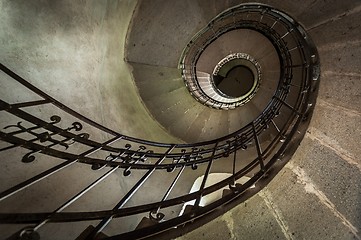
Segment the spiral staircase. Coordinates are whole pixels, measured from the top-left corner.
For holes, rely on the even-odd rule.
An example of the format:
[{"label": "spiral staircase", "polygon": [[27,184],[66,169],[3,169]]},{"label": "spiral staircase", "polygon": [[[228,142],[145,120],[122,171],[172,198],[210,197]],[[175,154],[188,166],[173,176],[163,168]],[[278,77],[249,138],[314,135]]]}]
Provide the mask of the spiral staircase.
[{"label": "spiral staircase", "polygon": [[[77,2],[73,1],[1,1],[1,63],[0,116],[1,122],[0,227],[1,239],[138,239],[142,238],[165,239],[338,239],[360,239],[361,219],[361,169],[359,144],[361,137],[361,117],[360,40],[359,21],[361,6],[358,1],[305,1],[301,3],[272,0],[249,4],[244,1],[140,1]],[[252,73],[250,89],[234,97],[235,87],[245,88],[244,78],[233,82],[231,74],[236,67],[245,67]],[[222,88],[231,79],[233,84]]]}]

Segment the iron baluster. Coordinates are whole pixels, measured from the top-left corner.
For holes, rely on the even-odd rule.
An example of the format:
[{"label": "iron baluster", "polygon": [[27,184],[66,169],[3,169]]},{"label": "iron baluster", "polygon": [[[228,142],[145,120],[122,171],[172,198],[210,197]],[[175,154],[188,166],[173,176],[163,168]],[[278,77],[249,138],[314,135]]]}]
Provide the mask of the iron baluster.
[{"label": "iron baluster", "polygon": [[212,34],[213,32],[214,37],[217,37],[217,35],[213,28],[213,26],[214,22],[211,22],[208,26],[210,30],[211,28]]},{"label": "iron baluster", "polygon": [[52,103],[52,101],[48,99],[46,99],[42,100],[33,101],[18,103],[14,104],[10,104],[10,107],[13,108],[21,108],[35,106],[42,105],[50,103]]},{"label": "iron baluster", "polygon": [[[182,165],[182,166],[177,174],[175,178],[172,182],[169,188],[168,188],[161,201],[161,203],[165,201],[168,197],[170,193],[171,192],[178,181],[185,168],[185,165]],[[151,211],[149,214],[150,219],[154,220],[155,221],[160,222],[165,216],[163,213],[159,213],[161,206],[159,206],[155,211]]]},{"label": "iron baluster", "polygon": [[193,146],[191,154],[186,156],[185,159],[186,162],[193,162],[193,164],[191,166],[192,169],[195,170],[198,168],[196,161],[204,157],[199,153],[205,149],[201,149],[194,147]]},{"label": "iron baluster", "polygon": [[278,97],[275,97],[277,100],[285,106],[298,115],[302,115],[300,112],[293,107],[291,106],[283,100]]},{"label": "iron baluster", "polygon": [[[60,145],[65,147],[65,150],[69,148],[68,147],[74,143],[75,143],[75,141],[68,143],[68,142],[73,140],[75,138],[68,137],[60,141],[56,141],[56,142],[46,146],[47,147],[44,147],[48,149],[57,145]],[[34,150],[24,155],[22,159],[22,162],[27,163],[33,162],[35,159],[35,158],[34,154],[39,153],[40,153],[44,150]],[[82,133],[77,135],[78,136],[85,139],[89,138],[89,135],[86,133]],[[41,138],[40,141],[42,141]]]},{"label": "iron baluster", "polygon": [[90,190],[109,176],[119,168],[117,167],[113,167],[108,171],[89,185],[80,192],[66,202],[54,211],[45,219],[36,225],[31,227],[27,227],[23,229],[24,230],[20,233],[20,237],[25,234],[32,234],[37,231],[43,226],[50,221],[53,216],[57,213],[61,212],[66,208],[77,200]]},{"label": "iron baluster", "polygon": [[261,13],[260,19],[258,24],[262,23],[262,22],[264,15],[264,14],[266,10],[263,10]]},{"label": "iron baluster", "polygon": [[[115,155],[111,153],[106,157],[105,156],[105,161],[111,162],[116,160],[122,157],[126,152],[128,150],[132,147],[131,146],[130,144],[126,144],[125,147],[125,149],[121,150],[121,152],[117,155]],[[95,163],[97,164],[92,164],[91,169],[94,170],[99,170],[103,169],[106,165],[107,164],[101,164]]]},{"label": "iron baluster", "polygon": [[[9,135],[14,135],[26,132],[27,131],[32,131],[38,129],[43,128],[43,126],[39,126],[37,125],[33,127],[27,128],[27,129],[21,126],[21,122],[19,122],[15,125],[9,125],[3,128],[6,129],[13,127],[16,127],[20,129],[20,130],[7,133]],[[51,122],[45,124],[48,125],[52,125],[57,123],[60,122],[61,118],[59,116],[53,115],[55,116],[50,117]],[[14,144],[14,145],[2,148],[0,151],[8,150],[13,148],[21,146],[20,144]],[[37,137],[29,140],[27,141],[32,142],[33,142],[39,139]]]},{"label": "iron baluster", "polygon": [[280,19],[278,17],[275,22],[274,22],[270,28],[273,29],[276,24],[277,24]]},{"label": "iron baluster", "polygon": [[175,167],[177,166],[179,162],[183,160],[185,161],[186,156],[185,152],[186,154],[186,149],[182,149],[181,152],[182,155],[178,157],[174,157],[173,159],[173,163],[172,166],[171,166],[167,168],[167,172],[171,172],[174,171]]},{"label": "iron baluster", "polygon": [[261,119],[260,126],[262,127],[264,131],[268,129],[269,128],[269,124],[268,123],[269,119],[265,116],[264,115]]},{"label": "iron baluster", "polygon": [[202,192],[205,187],[206,182],[208,177],[210,173],[211,167],[214,159],[213,159],[218,146],[218,142],[216,142],[214,147],[212,153],[211,159],[209,160],[206,171],[202,180],[202,182],[199,191],[199,195],[196,200],[194,206],[196,209],[199,206],[201,199],[203,195]]},{"label": "iron baluster", "polygon": [[[154,164],[152,168],[148,170],[146,174],[142,176],[142,178],[133,186],[131,190],[129,190],[125,196],[114,206],[113,210],[116,210],[122,208],[128,201],[139,189],[152,174],[155,170],[157,165],[161,164],[167,156],[176,146],[177,145],[172,145],[166,152],[163,157],[162,157]],[[93,230],[87,237],[89,239],[94,239],[109,223],[113,218],[114,214],[102,219],[102,220]]]},{"label": "iron baluster", "polygon": [[295,50],[301,46],[297,46],[295,47],[294,47],[288,50],[290,52]]},{"label": "iron baluster", "polygon": [[232,189],[234,189],[236,186],[236,178],[235,180],[236,166],[237,152],[236,150],[238,146],[238,138],[237,137],[235,143],[234,141],[234,146],[235,152],[234,150],[233,155],[232,172],[232,183],[229,184],[229,188]]},{"label": "iron baluster", "polygon": [[227,144],[224,148],[224,152],[223,155],[224,157],[228,157],[230,155],[232,147],[232,142],[229,140],[227,140],[226,143]]},{"label": "iron baluster", "polygon": [[[72,165],[77,162],[80,159],[98,151],[99,150],[104,146],[113,143],[121,138],[120,135],[119,137],[115,137],[105,142],[99,147],[95,147],[86,151],[81,154],[76,158],[71,160],[68,160],[49,169],[15,186],[0,193],[0,201],[1,201],[11,196],[20,191],[25,189],[30,186],[46,178],[63,169]],[[6,138],[6,134],[0,132],[0,138]]]},{"label": "iron baluster", "polygon": [[294,30],[292,29],[288,30],[281,38],[282,40],[284,38]]},{"label": "iron baluster", "polygon": [[253,133],[256,145],[257,152],[258,156],[258,160],[261,168],[261,171],[264,171],[264,165],[262,152],[260,143],[258,137],[254,123],[252,121],[252,125]]},{"label": "iron baluster", "polygon": [[[45,148],[50,148],[57,145],[61,145],[66,149],[75,142],[68,142],[74,139],[74,137],[65,137],[65,139],[59,141],[52,138],[54,136],[64,132],[68,132],[72,130],[79,131],[82,129],[82,125],[78,122],[72,123],[72,127],[68,127],[67,129],[61,129],[60,131],[52,132],[51,133],[47,132],[39,133],[33,132],[33,130],[41,128],[45,126],[37,126],[29,128],[26,128],[21,125],[21,122],[18,122],[17,125],[10,125],[5,127],[5,129],[12,127],[16,127],[20,129],[20,130],[8,133],[10,135],[14,135],[22,133],[28,133],[37,137],[27,141],[29,142],[33,142],[38,140],[42,143],[48,141],[53,142]],[[27,163],[31,162],[35,160],[34,154],[42,151],[40,150],[33,150],[22,157],[22,162]],[[58,116],[53,116],[50,118],[52,122],[46,124],[47,126],[52,125],[61,121],[61,118]],[[6,150],[20,146],[22,144],[15,144],[0,150]],[[83,133],[76,136],[86,139],[90,136],[85,133]]]},{"label": "iron baluster", "polygon": [[131,173],[131,168],[140,161],[143,162],[145,162],[147,158],[147,154],[150,154],[154,152],[151,150],[147,150],[146,152],[139,156],[137,157],[139,158],[133,159],[132,158],[131,166],[130,166],[125,169],[124,168],[123,175],[125,176],[129,176]]},{"label": "iron baluster", "polygon": [[280,130],[276,124],[273,119],[271,121],[273,125],[277,131],[279,134],[280,132]]}]

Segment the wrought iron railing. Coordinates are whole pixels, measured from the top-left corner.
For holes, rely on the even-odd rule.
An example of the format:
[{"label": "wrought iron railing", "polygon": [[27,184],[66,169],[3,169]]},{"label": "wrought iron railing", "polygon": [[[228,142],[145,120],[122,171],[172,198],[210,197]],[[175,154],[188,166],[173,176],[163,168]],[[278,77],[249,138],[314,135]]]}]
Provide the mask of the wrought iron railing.
[{"label": "wrought iron railing", "polygon": [[[263,35],[268,38],[278,53],[282,71],[279,83],[279,88],[287,87],[287,83],[283,83],[283,79],[293,78],[292,74],[303,74],[292,70],[297,67],[304,68],[308,66],[304,54],[305,48],[309,49],[312,44],[308,41],[309,37],[305,33],[304,29],[293,19],[285,13],[268,6],[259,4],[242,4],[244,5],[234,7],[220,14],[216,17],[204,28],[194,36],[184,50],[181,57],[179,65],[182,71],[182,76],[189,91],[196,100],[208,106],[219,109],[232,109],[245,104],[251,99],[235,98],[231,101],[222,101],[221,97],[211,95],[206,92],[199,83],[197,71],[197,64],[200,57],[207,47],[221,36],[237,29],[250,29],[259,32]],[[216,88],[213,92],[218,92]],[[212,85],[213,89],[216,86]]]},{"label": "wrought iron railing", "polygon": [[[222,213],[219,209],[225,210],[256,193],[278,172],[292,154],[305,131],[317,91],[319,75],[319,65],[317,52],[308,36],[300,25],[287,15],[268,6],[247,4],[233,8],[217,16],[207,28],[207,32],[218,23],[217,34],[223,34],[229,30],[231,26],[254,29],[267,36],[277,49],[282,64],[281,75],[277,91],[263,112],[253,121],[241,129],[227,136],[209,141],[190,144],[178,144],[154,142],[123,135],[97,123],[66,106],[37,88],[5,66],[1,64],[1,87],[9,92],[8,83],[16,82],[20,84],[17,90],[34,98],[20,101],[16,96],[6,98],[2,95],[0,100],[1,138],[0,153],[1,159],[11,158],[10,166],[1,166],[4,172],[8,171],[17,176],[21,170],[19,162],[27,169],[35,168],[32,176],[14,181],[5,177],[1,185],[0,202],[0,223],[17,227],[10,237],[23,239],[34,238],[45,235],[42,230],[55,223],[62,223],[68,226],[81,222],[90,222],[94,227],[86,229],[78,227],[79,239],[94,239],[104,233],[118,239],[131,239],[151,237],[160,234],[178,234]],[[48,181],[55,188],[79,166],[82,166],[82,176],[91,176],[87,184],[80,186],[75,182],[66,187],[68,198],[49,210],[46,206],[50,205],[49,199],[34,204],[32,196],[37,194],[37,187],[41,182]],[[183,74],[189,74],[188,88],[193,92],[197,83],[194,64],[200,51],[191,46],[186,51],[191,58],[183,59],[182,66]],[[106,197],[107,193],[119,190],[119,198],[108,207],[97,206],[88,195],[92,191]],[[123,188],[115,190],[97,187],[114,175],[118,176]],[[228,177],[212,185],[206,183],[211,174],[220,172],[229,173]],[[213,193],[225,189],[221,197],[206,204],[200,204],[203,198]],[[191,179],[203,176],[199,190],[190,193]],[[201,32],[193,43],[205,47],[214,36],[205,39]],[[222,108],[222,104],[208,98],[199,91],[197,93],[214,107]],[[46,159],[56,159],[54,164],[44,167],[38,167]],[[192,201],[192,205],[182,210],[184,204]],[[33,204],[45,206],[44,208],[32,208]],[[117,223],[115,228],[107,229],[113,222]],[[81,203],[85,201],[88,208],[84,210]],[[242,184],[236,183],[242,178],[246,179]],[[16,210],[7,211],[9,205]],[[32,203],[26,206],[20,204],[25,202]],[[31,195],[21,194],[29,190]],[[53,201],[59,197],[53,195]],[[195,55],[188,52],[195,51]]]}]

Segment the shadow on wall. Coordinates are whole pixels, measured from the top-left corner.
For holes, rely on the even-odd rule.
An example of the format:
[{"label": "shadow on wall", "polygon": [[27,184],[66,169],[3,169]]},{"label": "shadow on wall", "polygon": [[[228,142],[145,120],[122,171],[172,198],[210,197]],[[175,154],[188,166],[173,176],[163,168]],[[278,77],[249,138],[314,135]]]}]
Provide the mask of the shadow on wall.
[{"label": "shadow on wall", "polygon": [[[79,14],[79,9],[84,9],[81,11],[85,11],[89,8],[84,7],[84,3],[80,1],[68,1],[36,0],[32,1],[12,0],[8,0],[1,3],[2,11],[7,12],[7,16],[12,20],[8,22],[13,23],[13,27],[17,28],[21,26],[24,35],[30,34],[30,35],[40,35],[49,32],[61,31],[68,32],[80,29],[83,31],[90,31],[97,25],[101,24],[101,19],[99,15],[103,16],[107,5],[103,1],[93,2],[98,5],[92,8],[92,10],[85,14]],[[88,20],[93,17],[95,19]]]}]

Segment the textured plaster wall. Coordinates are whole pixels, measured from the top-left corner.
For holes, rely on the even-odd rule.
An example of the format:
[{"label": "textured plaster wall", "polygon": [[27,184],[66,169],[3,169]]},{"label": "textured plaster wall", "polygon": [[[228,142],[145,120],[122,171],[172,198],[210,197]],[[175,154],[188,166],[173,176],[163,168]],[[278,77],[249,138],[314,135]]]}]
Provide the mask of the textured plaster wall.
[{"label": "textured plaster wall", "polygon": [[[301,1],[283,1],[272,0],[263,2],[285,10],[306,26],[318,47],[322,66],[322,77],[318,101],[310,128],[299,148],[291,161],[265,190],[229,212],[179,239],[361,239],[361,191],[361,167],[359,143],[361,139],[361,67],[360,56],[361,42],[360,29],[361,5],[357,0]],[[66,104],[96,121],[116,130],[139,137],[165,141],[178,141],[166,133],[149,115],[139,99],[127,66],[123,59],[123,48],[129,22],[137,1],[2,1],[0,3],[0,61],[32,83]],[[88,167],[78,166],[67,175],[60,175],[40,185],[35,193],[31,189],[17,198],[23,206],[32,204],[21,199],[22,195],[33,199],[35,207],[54,209],[71,196],[74,192],[66,192],[68,186],[77,183],[80,189],[90,180],[94,178]],[[3,189],[57,163],[54,159],[33,162],[32,169],[14,161],[19,160],[24,152],[19,152],[9,157],[5,154],[1,156],[0,185]],[[176,1],[176,5],[159,1],[151,3],[166,7],[188,6],[192,10],[187,18],[187,26],[201,25],[221,11],[242,1]],[[104,194],[94,194],[89,197],[97,203],[96,208],[111,208],[128,187],[122,179],[120,172],[112,176],[103,188]],[[166,57],[162,59],[151,59],[155,65],[161,65],[166,69],[176,66],[180,51],[171,56],[174,37],[164,46],[149,46],[153,50],[148,53],[144,44],[135,52],[137,57],[164,51]],[[42,234],[60,239],[75,238],[80,230],[92,223],[82,223],[71,228],[58,224],[44,228]],[[15,95],[19,99],[26,97],[12,88],[6,88],[5,79],[0,77],[0,95],[6,97]],[[115,221],[108,231],[115,234],[119,227],[134,228],[137,222],[124,224]],[[23,210],[10,208],[16,199],[12,198],[0,206],[2,211]],[[15,230],[10,226],[2,225],[0,232]],[[88,209],[87,201],[80,201],[79,208]],[[182,28],[182,33],[193,34],[193,30]],[[166,32],[167,20],[162,24],[162,31]],[[155,32],[144,39],[159,37]],[[147,24],[158,24],[151,21]]]}]

